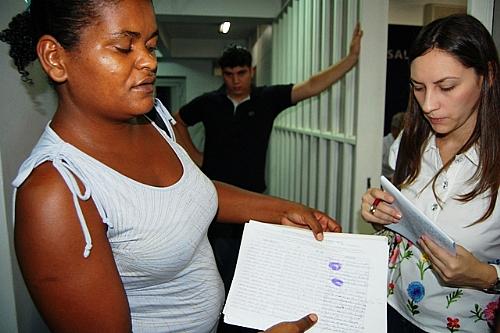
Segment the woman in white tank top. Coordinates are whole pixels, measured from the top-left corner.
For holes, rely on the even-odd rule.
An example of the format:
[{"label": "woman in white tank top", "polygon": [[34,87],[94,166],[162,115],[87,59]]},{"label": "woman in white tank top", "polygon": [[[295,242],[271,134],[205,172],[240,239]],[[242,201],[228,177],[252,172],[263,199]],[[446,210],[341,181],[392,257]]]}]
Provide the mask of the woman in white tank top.
[{"label": "woman in white tank top", "polygon": [[[11,44],[11,54],[24,81],[30,81],[25,67],[38,58],[58,94],[58,108],[31,155],[23,164],[13,184],[15,188],[15,248],[22,273],[35,304],[51,330],[64,332],[215,332],[223,298],[222,285],[206,235],[211,220],[244,222],[252,218],[268,222],[309,227],[319,240],[323,231],[340,231],[339,226],[325,214],[292,202],[243,191],[227,185],[212,182],[202,174],[174,139],[169,112],[153,96],[157,64],[155,52],[159,37],[151,0],[91,1],[64,0],[33,0],[27,10],[14,18],[8,28],[0,33],[0,39]],[[268,332],[305,331],[318,319],[312,314],[292,323],[281,323]],[[167,127],[168,134],[144,115],[154,106]]]}]

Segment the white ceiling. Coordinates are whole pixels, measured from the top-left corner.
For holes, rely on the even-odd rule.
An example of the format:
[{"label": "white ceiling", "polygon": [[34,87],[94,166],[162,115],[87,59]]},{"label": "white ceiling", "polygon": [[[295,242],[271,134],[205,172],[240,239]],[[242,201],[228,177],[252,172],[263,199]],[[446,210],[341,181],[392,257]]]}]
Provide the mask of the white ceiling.
[{"label": "white ceiling", "polygon": [[[188,54],[180,50],[174,50],[179,45],[190,45],[190,49],[197,50],[196,44],[200,43],[199,51],[203,49],[202,45],[214,44],[218,47],[223,44],[247,42],[254,37],[259,25],[271,23],[279,14],[287,0],[159,0],[153,1],[156,10],[161,40],[160,51],[168,57]],[[406,9],[414,11],[416,7],[423,7],[424,4],[433,3],[461,5],[466,6],[468,0],[389,0],[389,10],[398,13]],[[232,22],[231,30],[225,35],[218,32],[218,27],[220,23],[227,20]],[[204,57],[201,53],[197,57]]]},{"label": "white ceiling", "polygon": [[[161,42],[160,49],[162,53],[168,56],[184,56],[203,57],[202,50],[206,49],[206,45],[215,44],[218,54],[222,44],[226,45],[230,43],[247,44],[249,39],[255,34],[259,25],[272,23],[273,19],[280,14],[283,0],[160,0],[153,0],[160,32]],[[231,28],[228,34],[222,34],[218,32],[218,25],[225,21],[231,21]],[[191,50],[196,50],[199,43],[198,54],[194,55],[190,52],[175,49],[182,45],[189,45]]]},{"label": "white ceiling", "polygon": [[[159,15],[158,20],[159,28],[168,36],[171,38],[196,39],[246,39],[256,32],[256,26],[262,24],[268,24],[272,23],[272,19],[268,18],[252,18],[238,17],[216,16],[189,16]],[[231,28],[228,34],[222,34],[218,32],[219,24],[225,21],[231,21]]]}]

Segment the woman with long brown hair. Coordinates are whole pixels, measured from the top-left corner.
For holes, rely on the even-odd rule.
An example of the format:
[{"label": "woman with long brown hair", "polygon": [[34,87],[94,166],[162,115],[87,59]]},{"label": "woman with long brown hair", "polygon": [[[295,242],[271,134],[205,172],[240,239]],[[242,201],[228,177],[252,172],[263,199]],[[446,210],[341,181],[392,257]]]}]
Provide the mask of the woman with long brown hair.
[{"label": "woman with long brown hair", "polygon": [[[456,241],[456,255],[451,254],[424,235],[416,244],[391,233],[393,245],[389,265],[388,288],[388,320],[389,332],[488,332],[493,322],[493,314],[498,304],[498,293],[500,289],[500,214],[498,194],[500,178],[500,111],[499,62],[496,47],[490,34],[478,20],[468,15],[454,15],[434,21],[423,28],[416,39],[409,55],[411,75],[411,94],[403,131],[392,147],[392,164],[396,166],[393,182],[412,203]],[[394,198],[384,191],[374,188],[367,191],[362,199],[362,217],[378,229],[401,219],[400,212],[390,206]]]}]

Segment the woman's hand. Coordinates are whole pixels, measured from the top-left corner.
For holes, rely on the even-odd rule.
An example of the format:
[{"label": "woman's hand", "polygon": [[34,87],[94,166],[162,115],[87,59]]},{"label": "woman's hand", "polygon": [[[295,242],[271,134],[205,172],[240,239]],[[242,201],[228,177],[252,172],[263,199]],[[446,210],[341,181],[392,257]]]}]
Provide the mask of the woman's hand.
[{"label": "woman's hand", "polygon": [[283,322],[273,326],[270,328],[264,331],[264,333],[301,333],[306,331],[310,328],[317,322],[318,318],[315,314],[310,314],[296,321],[288,322]]},{"label": "woman's hand", "polygon": [[371,188],[362,196],[361,215],[364,220],[375,225],[387,225],[393,223],[398,223],[401,217],[400,212],[389,205],[395,200],[390,194],[380,189],[375,188]]},{"label": "woman's hand", "polygon": [[450,286],[471,287],[479,289],[485,289],[490,287],[497,279],[496,269],[488,264],[481,262],[462,246],[456,244],[456,254],[455,256],[435,243],[428,236],[422,236],[418,242],[431,264],[433,271],[437,273],[443,282]]},{"label": "woman's hand", "polygon": [[317,240],[323,240],[323,232],[327,231],[330,232],[341,232],[341,227],[335,220],[324,213],[296,203],[293,207],[286,211],[280,221],[281,225],[286,225],[311,229]]}]

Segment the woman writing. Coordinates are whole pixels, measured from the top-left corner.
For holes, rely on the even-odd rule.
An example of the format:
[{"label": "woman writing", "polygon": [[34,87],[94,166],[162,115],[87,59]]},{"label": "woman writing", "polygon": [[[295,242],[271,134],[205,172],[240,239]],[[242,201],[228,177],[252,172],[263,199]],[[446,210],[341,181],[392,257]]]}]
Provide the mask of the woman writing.
[{"label": "woman writing", "polygon": [[[147,0],[33,0],[28,10],[15,17],[0,38],[11,45],[10,53],[24,80],[29,80],[25,67],[37,58],[57,93],[59,106],[36,147],[22,166],[14,184],[17,190],[15,201],[15,248],[21,270],[33,300],[51,330],[58,332],[209,332],[215,331],[224,294],[206,233],[211,220],[244,222],[251,218],[265,221],[311,228],[317,239],[321,239],[323,231],[339,231],[338,224],[324,214],[298,204],[245,191],[219,183],[213,183],[203,175],[180,146],[144,115],[153,107],[153,88],[157,66],[155,52],[158,41],[158,34],[152,2]],[[269,332],[302,332],[318,319],[312,314],[296,322],[278,324]],[[168,123],[171,118],[160,104],[155,103],[160,116]]]},{"label": "woman writing", "polygon": [[[498,203],[498,193],[500,177],[500,117],[499,62],[495,45],[489,33],[477,19],[467,15],[457,15],[436,20],[423,28],[414,43],[409,55],[411,78],[411,95],[403,132],[392,147],[392,161],[396,171],[393,180],[405,196],[436,224],[456,241],[456,255],[452,255],[424,235],[415,245],[398,235],[394,236],[389,265],[388,296],[388,332],[489,332],[488,326],[493,323],[493,314],[498,302],[500,243],[500,211]],[[369,189],[362,199],[362,217],[377,228],[399,221],[400,213],[389,205],[395,198],[378,189]]]}]

